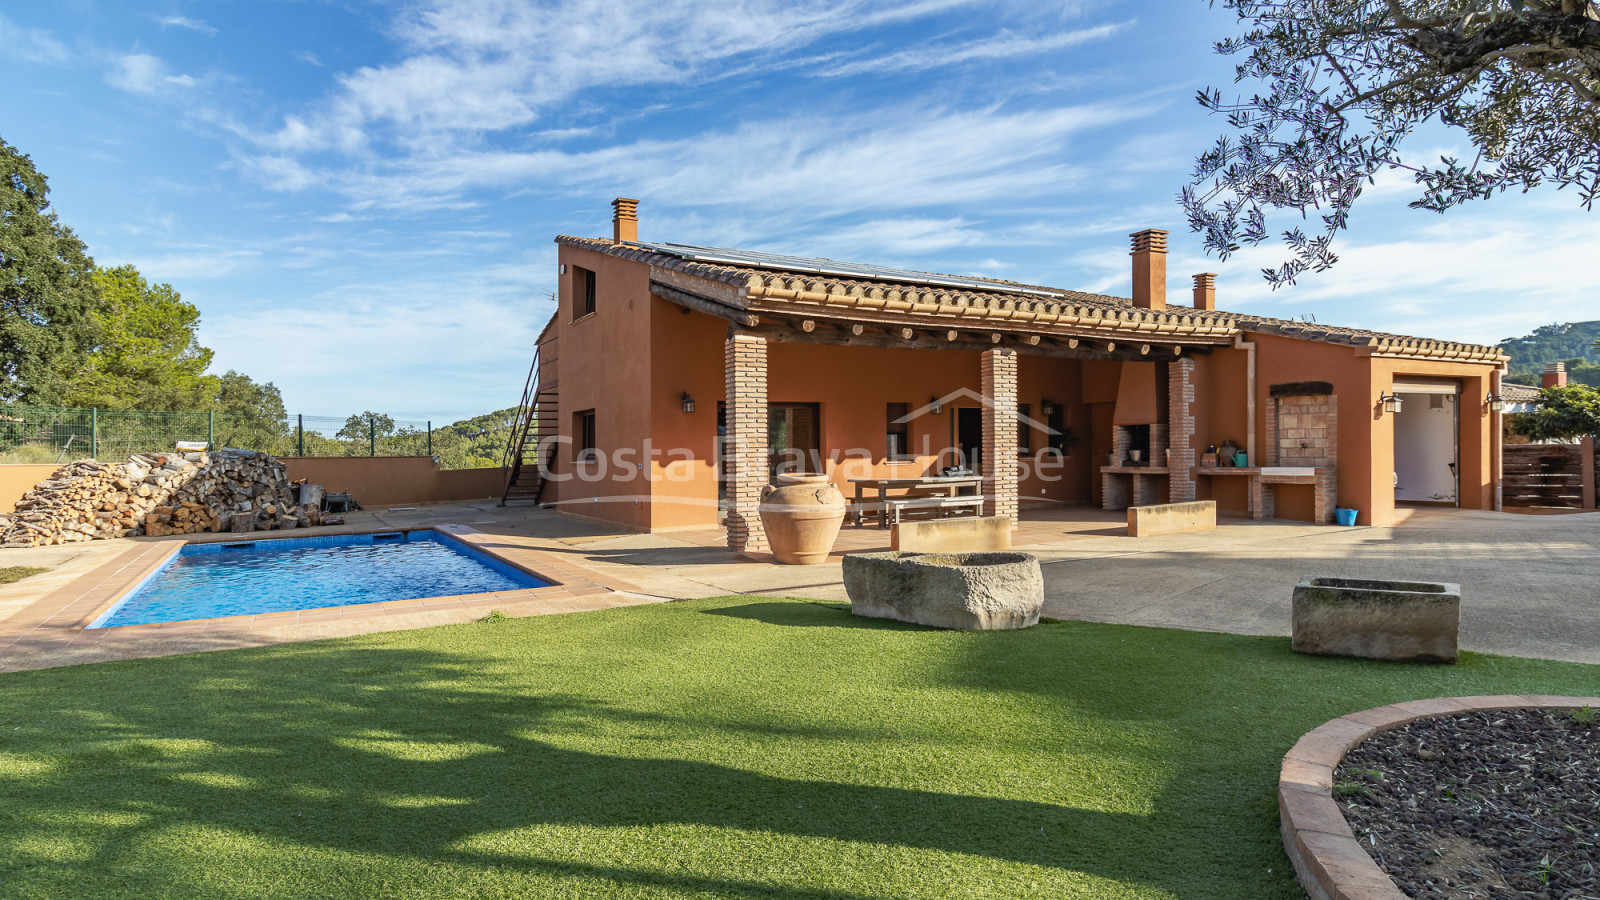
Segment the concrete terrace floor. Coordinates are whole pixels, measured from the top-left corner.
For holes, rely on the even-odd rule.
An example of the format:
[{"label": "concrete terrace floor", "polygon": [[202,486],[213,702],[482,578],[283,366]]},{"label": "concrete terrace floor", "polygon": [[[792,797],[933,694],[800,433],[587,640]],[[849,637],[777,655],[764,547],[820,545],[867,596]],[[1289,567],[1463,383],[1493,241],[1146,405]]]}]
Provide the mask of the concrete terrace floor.
[{"label": "concrete terrace floor", "polygon": [[[1123,514],[1075,508],[1030,511],[1016,534],[1014,545],[1040,557],[1046,582],[1045,615],[1060,618],[1264,635],[1288,635],[1291,588],[1304,575],[1332,575],[1457,582],[1463,591],[1462,647],[1470,650],[1600,664],[1600,513],[1536,516],[1453,510],[1417,510],[1401,525],[1385,528],[1316,526],[1292,522],[1227,519],[1213,532],[1138,539],[1126,538]],[[630,603],[745,593],[846,601],[838,559],[846,552],[888,548],[888,531],[845,525],[828,564],[799,568],[736,556],[725,549],[720,528],[656,535],[623,533],[528,506],[502,508],[486,501],[355,513],[340,531],[407,529],[447,523],[460,524],[553,554],[597,583],[624,585]],[[128,548],[125,540],[0,552],[0,566],[51,566],[54,571],[0,588],[0,624],[39,596],[90,570]]]}]

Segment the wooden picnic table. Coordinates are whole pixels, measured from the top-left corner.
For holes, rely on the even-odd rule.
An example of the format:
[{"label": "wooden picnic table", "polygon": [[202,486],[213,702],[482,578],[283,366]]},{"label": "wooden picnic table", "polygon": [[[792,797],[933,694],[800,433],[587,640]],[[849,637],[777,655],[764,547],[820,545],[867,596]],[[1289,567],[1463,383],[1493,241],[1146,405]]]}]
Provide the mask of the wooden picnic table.
[{"label": "wooden picnic table", "polygon": [[956,497],[963,488],[973,488],[975,493],[982,483],[982,476],[944,476],[897,478],[871,478],[849,479],[855,486],[855,503],[856,525],[861,526],[869,512],[865,496],[866,491],[874,491],[876,495],[872,502],[871,513],[876,515],[879,528],[886,528],[888,524],[884,506],[890,490],[923,491],[945,490],[948,497]]}]

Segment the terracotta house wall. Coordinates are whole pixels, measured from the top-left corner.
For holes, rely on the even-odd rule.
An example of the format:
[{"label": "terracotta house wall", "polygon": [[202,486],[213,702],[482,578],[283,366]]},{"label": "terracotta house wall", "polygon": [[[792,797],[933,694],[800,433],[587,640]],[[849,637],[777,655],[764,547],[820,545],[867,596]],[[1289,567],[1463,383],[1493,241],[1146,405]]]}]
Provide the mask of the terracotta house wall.
[{"label": "terracotta house wall", "polygon": [[[648,265],[562,245],[558,258],[568,269],[559,279],[556,332],[560,358],[560,434],[573,439],[575,415],[583,410],[596,409],[596,442],[605,462],[578,464],[574,444],[561,448],[555,473],[572,477],[550,483],[545,500],[559,500],[568,514],[610,522],[641,530],[649,528],[649,487],[636,456],[624,463],[634,473],[631,480],[621,480],[612,459],[612,450],[642,447],[651,433],[651,301]],[[576,286],[577,266],[596,272],[596,313],[573,319],[580,298]]]},{"label": "terracotta house wall", "polygon": [[[1272,410],[1267,394],[1271,384],[1314,379],[1333,383],[1338,401],[1338,505],[1359,509],[1359,524],[1390,525],[1396,518],[1393,484],[1394,441],[1393,417],[1383,412],[1378,400],[1380,392],[1390,392],[1396,377],[1412,376],[1456,379],[1462,386],[1459,442],[1460,504],[1463,508],[1493,509],[1494,475],[1491,448],[1491,415],[1482,407],[1495,369],[1492,365],[1374,357],[1357,348],[1259,334],[1250,336],[1258,345],[1258,435],[1265,433],[1265,420]],[[1309,498],[1280,489],[1279,515],[1309,519]],[[1298,492],[1309,495],[1309,486]]]},{"label": "terracotta house wall", "polygon": [[[575,479],[550,485],[545,498],[560,500],[565,513],[641,530],[707,527],[717,522],[716,423],[718,401],[723,400],[726,320],[650,297],[648,265],[562,245],[561,307],[552,332],[561,360],[560,432],[571,437],[575,412],[596,408],[597,444],[608,456],[607,477],[594,483]],[[943,462],[931,453],[951,445],[957,408],[972,402],[953,402],[941,415],[916,418],[907,429],[914,460],[899,462],[885,459],[886,403],[906,403],[914,410],[959,388],[980,390],[980,354],[974,351],[909,350],[775,343],[769,346],[769,403],[818,403],[822,470],[852,496],[851,477],[919,476],[933,473]],[[1255,464],[1263,463],[1271,384],[1305,380],[1332,381],[1338,399],[1338,505],[1357,508],[1363,525],[1393,522],[1393,419],[1379,414],[1376,398],[1398,376],[1448,377],[1461,381],[1461,506],[1493,508],[1493,464],[1489,416],[1480,403],[1490,384],[1492,366],[1377,358],[1360,348],[1251,333],[1257,349]],[[1043,422],[1042,400],[1062,404],[1066,421],[1081,438],[1054,481],[1033,473],[1018,486],[1023,501],[1097,503],[1098,470],[1110,445],[1112,420],[1150,422],[1150,400],[1160,405],[1162,387],[1154,364],[1041,357],[1019,354],[1018,400]],[[1226,346],[1195,355],[1195,452],[1229,439],[1246,446],[1247,352]],[[1197,478],[1197,497],[1216,500],[1222,512],[1243,512],[1247,505],[1243,478]],[[575,265],[597,272],[597,312],[573,322]],[[1279,515],[1310,520],[1312,509],[1311,487],[1283,486],[1277,490]],[[631,447],[632,480],[616,481],[610,452]],[[845,460],[830,452],[859,447],[871,458]],[[558,474],[575,472],[571,447],[562,452]],[[1035,430],[1031,437],[1035,465],[1047,436]],[[696,412],[683,413],[681,399],[686,391],[696,400]]]}]

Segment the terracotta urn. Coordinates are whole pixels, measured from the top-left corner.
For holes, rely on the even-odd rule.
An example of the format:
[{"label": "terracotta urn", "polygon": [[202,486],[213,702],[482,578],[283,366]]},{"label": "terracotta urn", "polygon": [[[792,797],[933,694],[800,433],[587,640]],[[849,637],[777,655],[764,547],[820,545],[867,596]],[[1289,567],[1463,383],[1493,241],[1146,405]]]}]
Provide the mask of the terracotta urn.
[{"label": "terracotta urn", "polygon": [[810,565],[825,563],[846,513],[846,499],[825,475],[781,475],[763,490],[759,513],[771,550],[780,562],[787,564]]}]

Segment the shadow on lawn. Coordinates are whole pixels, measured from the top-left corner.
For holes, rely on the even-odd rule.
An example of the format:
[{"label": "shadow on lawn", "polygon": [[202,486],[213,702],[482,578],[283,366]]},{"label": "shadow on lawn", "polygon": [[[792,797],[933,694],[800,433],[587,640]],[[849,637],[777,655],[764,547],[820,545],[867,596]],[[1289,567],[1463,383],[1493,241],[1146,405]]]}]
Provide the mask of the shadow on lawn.
[{"label": "shadow on lawn", "polygon": [[905,631],[941,631],[934,628],[886,619],[851,615],[849,604],[831,603],[795,599],[791,600],[777,600],[702,610],[703,614],[749,620],[790,627],[863,629]]},{"label": "shadow on lawn", "polygon": [[[120,684],[118,700],[72,709],[49,703],[48,679],[8,685],[11,699],[0,712],[49,707],[61,739],[50,744],[71,777],[0,781],[0,801],[14,824],[105,818],[126,821],[94,836],[97,854],[51,864],[90,886],[109,871],[138,871],[176,891],[201,875],[138,848],[159,833],[236,831],[280,842],[382,858],[528,871],[558,878],[578,876],[745,897],[778,895],[817,900],[854,900],[868,895],[605,865],[552,855],[532,856],[468,846],[476,836],[546,824],[620,828],[678,824],[934,850],[1159,884],[1159,867],[1133,864],[1161,853],[1161,841],[1142,816],[1099,812],[1037,802],[782,777],[699,761],[623,757],[566,749],[554,743],[577,734],[682,735],[684,727],[722,729],[716,721],[686,723],[650,713],[609,709],[589,698],[542,693],[525,681],[503,691],[465,690],[459,685],[505,664],[506,659],[412,649],[362,648],[323,644],[165,661],[157,679],[105,679],[105,688]],[[17,842],[40,838],[35,825],[0,830],[0,857],[16,858]],[[204,736],[205,748],[179,754],[161,750],[161,741]],[[441,759],[403,758],[410,744],[439,747]],[[412,808],[395,801],[411,797],[443,798],[439,804]]]}]

